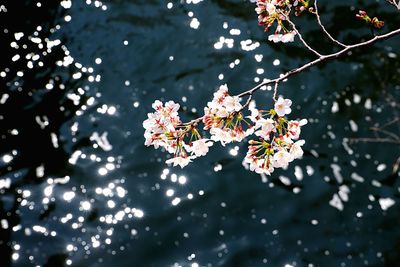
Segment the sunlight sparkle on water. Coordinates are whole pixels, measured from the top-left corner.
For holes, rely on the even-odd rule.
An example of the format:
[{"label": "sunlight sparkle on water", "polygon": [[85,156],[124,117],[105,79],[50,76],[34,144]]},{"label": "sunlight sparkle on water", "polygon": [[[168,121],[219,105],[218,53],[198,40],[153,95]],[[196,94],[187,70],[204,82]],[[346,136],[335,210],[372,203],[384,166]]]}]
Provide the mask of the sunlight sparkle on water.
[{"label": "sunlight sparkle on water", "polygon": [[13,156],[9,155],[10,154],[7,154],[3,155],[2,159],[4,163],[8,163],[12,161],[13,160]]},{"label": "sunlight sparkle on water", "polygon": [[273,65],[276,66],[280,65],[280,60],[279,59],[275,59],[273,62]]},{"label": "sunlight sparkle on water", "polygon": [[87,211],[91,209],[91,205],[89,201],[83,201],[79,204],[81,204],[81,209]]},{"label": "sunlight sparkle on water", "polygon": [[260,43],[256,41],[256,42],[251,41],[253,40],[248,39],[246,40],[244,40],[240,42],[241,48],[242,50],[246,51],[250,51],[254,50],[260,46]]},{"label": "sunlight sparkle on water", "polygon": [[116,205],[114,201],[112,200],[108,200],[107,202],[107,206],[112,209],[115,208]]},{"label": "sunlight sparkle on water", "polygon": [[173,189],[168,189],[166,192],[166,196],[170,197],[174,195],[174,193],[175,193]]},{"label": "sunlight sparkle on water", "polygon": [[125,197],[126,193],[126,190],[120,186],[116,187],[116,192],[118,196],[118,197],[122,198]]},{"label": "sunlight sparkle on water", "polygon": [[48,197],[52,194],[53,190],[53,186],[51,185],[47,186],[44,190],[44,195]]},{"label": "sunlight sparkle on water", "polygon": [[203,1],[204,0],[186,0],[186,3],[189,4],[197,4]]},{"label": "sunlight sparkle on water", "polygon": [[144,212],[142,210],[138,209],[133,209],[134,216],[138,218],[142,218],[144,216]]},{"label": "sunlight sparkle on water", "polygon": [[187,180],[187,178],[185,176],[181,176],[178,178],[178,182],[183,185],[184,184],[186,184]]},{"label": "sunlight sparkle on water", "polygon": [[173,199],[171,203],[174,207],[175,206],[178,205],[181,201],[181,199],[177,197]]},{"label": "sunlight sparkle on water", "polygon": [[190,23],[190,27],[194,29],[198,29],[200,25],[200,23],[198,19],[196,18],[192,18],[191,22]]},{"label": "sunlight sparkle on water", "polygon": [[75,197],[75,193],[71,191],[67,192],[66,191],[63,195],[64,200],[69,202],[70,201]]},{"label": "sunlight sparkle on water", "polygon": [[233,156],[237,156],[238,154],[239,147],[237,146],[233,147],[235,148],[230,149],[229,154]]},{"label": "sunlight sparkle on water", "polygon": [[12,254],[12,260],[15,261],[19,259],[19,254],[15,252],[15,253]]},{"label": "sunlight sparkle on water", "polygon": [[98,169],[98,173],[103,176],[107,174],[108,172],[106,168],[102,167]]},{"label": "sunlight sparkle on water", "polygon": [[223,48],[225,44],[228,48],[233,48],[234,44],[234,40],[230,38],[226,38],[223,36],[222,35],[219,39],[219,41],[214,44],[214,48],[218,50]]},{"label": "sunlight sparkle on water", "polygon": [[74,246],[72,244],[68,244],[66,247],[66,250],[69,251],[73,251],[74,250]]},{"label": "sunlight sparkle on water", "polygon": [[389,198],[380,198],[378,202],[379,202],[380,205],[382,210],[386,210],[395,204],[395,201],[393,199]]},{"label": "sunlight sparkle on water", "polygon": [[232,29],[229,31],[230,35],[240,35],[241,33],[240,29]]}]

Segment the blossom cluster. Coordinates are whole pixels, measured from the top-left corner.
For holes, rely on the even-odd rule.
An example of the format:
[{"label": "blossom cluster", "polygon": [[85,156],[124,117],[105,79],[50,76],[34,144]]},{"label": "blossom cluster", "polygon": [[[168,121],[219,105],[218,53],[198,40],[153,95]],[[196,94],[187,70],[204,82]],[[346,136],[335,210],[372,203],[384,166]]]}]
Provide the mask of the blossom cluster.
[{"label": "blossom cluster", "polygon": [[181,122],[178,112],[180,105],[171,101],[164,104],[157,99],[152,106],[155,112],[151,113],[148,113],[148,118],[143,122],[145,141],[145,146],[154,146],[154,148],[162,148],[173,155],[173,157],[165,162],[168,164],[178,165],[182,168],[191,162],[194,158],[206,155],[212,143],[207,139],[202,138],[195,126],[190,124],[186,125]]},{"label": "blossom cluster", "polygon": [[233,142],[235,141],[240,142],[247,136],[253,133],[253,128],[251,127],[244,129],[243,124],[247,123],[242,114],[241,111],[243,107],[240,103],[240,98],[237,96],[230,96],[228,92],[228,88],[226,85],[222,85],[217,92],[214,93],[213,101],[207,103],[207,107],[204,108],[204,112],[203,121],[205,130],[209,130],[211,135],[211,140],[218,142],[219,141],[223,146],[227,143]]},{"label": "blossom cluster", "polygon": [[299,139],[301,131],[301,127],[307,123],[306,118],[299,121],[293,120],[288,120],[285,115],[290,114],[292,101],[288,99],[279,98],[275,104],[274,109],[268,110],[259,110],[255,108],[251,108],[251,116],[248,117],[255,123],[255,134],[259,138],[256,140],[250,140],[247,154],[244,161],[249,165],[250,170],[259,173],[263,173],[269,175],[273,172],[275,168],[286,168],[290,162],[303,156],[303,152],[302,147],[306,141]]},{"label": "blossom cluster", "polygon": [[295,14],[298,15],[305,10],[309,10],[310,9],[308,0],[297,0],[293,1],[287,0],[257,0],[255,10],[258,15],[258,21],[260,26],[264,27],[264,31],[268,31],[271,26],[276,22],[277,26],[275,30],[274,34],[269,36],[268,40],[276,43],[279,42],[287,43],[288,42],[293,42],[295,37],[296,33],[293,29],[288,29],[284,23],[287,19],[290,14],[292,7],[296,8]]},{"label": "blossom cluster", "polygon": [[[273,109],[267,110],[262,110],[250,107],[251,114],[245,117],[242,113],[249,103],[242,105],[238,96],[230,96],[227,85],[222,85],[214,94],[212,101],[208,102],[202,117],[188,123],[182,123],[178,113],[180,106],[172,101],[165,103],[156,100],[152,106],[155,112],[148,114],[148,118],[142,123],[145,130],[145,145],[163,149],[173,155],[166,163],[183,168],[195,158],[206,155],[213,144],[219,141],[223,146],[231,142],[239,142],[254,133],[257,139],[249,141],[248,151],[244,161],[249,165],[250,170],[259,173],[271,174],[275,168],[286,168],[289,163],[295,159],[302,157],[304,140],[299,140],[301,127],[307,123],[305,119],[298,121],[286,119],[286,115],[290,114],[292,101],[281,97],[276,101]],[[197,127],[200,122],[204,123],[203,130],[208,132],[210,138],[204,138]]]}]

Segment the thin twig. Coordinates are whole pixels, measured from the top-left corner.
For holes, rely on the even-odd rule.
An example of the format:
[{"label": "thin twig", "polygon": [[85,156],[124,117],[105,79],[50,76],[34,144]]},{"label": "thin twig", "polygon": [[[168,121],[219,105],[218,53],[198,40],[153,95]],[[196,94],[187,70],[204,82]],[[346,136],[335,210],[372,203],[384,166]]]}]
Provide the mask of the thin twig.
[{"label": "thin twig", "polygon": [[319,53],[319,52],[314,49],[305,41],[300,32],[296,27],[295,23],[292,22],[286,14],[280,13],[285,16],[287,22],[291,25],[293,29],[299,37],[300,40],[306,48],[312,52],[318,57],[324,56]]},{"label": "thin twig", "polygon": [[242,107],[242,109],[247,107],[250,103],[252,99],[253,95],[252,94],[250,95],[249,96],[246,102]]},{"label": "thin twig", "polygon": [[394,6],[399,10],[400,10],[400,0],[397,4],[395,1],[396,0],[387,0],[385,1]]},{"label": "thin twig", "polygon": [[375,37],[363,42],[347,46],[341,50],[332,54],[324,55],[297,68],[293,69],[289,71],[277,78],[263,82],[248,90],[239,94],[239,96],[248,95],[253,93],[258,90],[262,87],[266,85],[282,81],[293,75],[297,74],[321,62],[337,58],[348,52],[357,48],[370,45],[380,40],[384,40],[396,35],[400,33],[400,28],[395,30],[394,30],[385,34],[375,36]]},{"label": "thin twig", "polygon": [[318,10],[317,0],[315,0],[314,5],[316,18],[317,18],[318,23],[320,26],[323,32],[327,35],[329,39],[340,46],[345,47],[347,47],[348,46],[344,44],[339,41],[333,37],[332,36],[326,29],[322,23]]},{"label": "thin twig", "polygon": [[398,118],[395,118],[387,123],[386,123],[378,128],[382,129],[388,126],[393,124],[398,121],[400,121],[400,117],[396,117]]},{"label": "thin twig", "polygon": [[273,99],[276,103],[277,99],[278,89],[279,82],[275,82],[274,89]]},{"label": "thin twig", "polygon": [[398,145],[400,145],[400,141],[391,139],[392,138],[350,138],[349,141],[352,142],[364,142],[381,143],[390,143]]},{"label": "thin twig", "polygon": [[393,173],[397,173],[398,169],[399,171],[400,165],[400,157],[398,157],[396,161],[393,165]]},{"label": "thin twig", "polygon": [[389,131],[381,129],[382,128],[373,127],[369,128],[373,131],[382,133],[391,137],[395,139],[395,140],[399,140],[400,141],[399,135],[398,137],[396,134],[395,134]]}]

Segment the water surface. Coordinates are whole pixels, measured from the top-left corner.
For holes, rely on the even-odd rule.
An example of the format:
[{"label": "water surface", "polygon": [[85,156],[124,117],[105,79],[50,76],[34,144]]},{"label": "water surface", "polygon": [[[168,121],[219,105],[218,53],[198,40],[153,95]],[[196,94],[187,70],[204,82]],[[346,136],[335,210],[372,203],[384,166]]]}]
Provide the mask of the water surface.
[{"label": "water surface", "polygon": [[[284,46],[268,43],[267,36],[257,24],[253,3],[239,0],[169,1],[75,1],[27,1],[23,4],[9,1],[2,5],[0,15],[5,23],[1,25],[0,96],[0,241],[2,266],[86,266],[252,266],[398,266],[400,245],[399,170],[395,168],[399,156],[399,144],[377,142],[355,142],[361,138],[372,139],[386,137],[370,129],[389,123],[399,116],[398,37],[356,52],[353,56],[318,66],[287,81],[280,86],[280,94],[294,101],[293,118],[306,118],[310,121],[301,134],[306,141],[304,158],[268,177],[260,177],[241,166],[247,144],[215,145],[207,157],[200,158],[183,170],[165,166],[166,154],[144,146],[142,123],[155,100],[173,100],[181,104],[183,116],[188,120],[198,116],[216,88],[226,83],[234,94],[252,87],[264,78],[273,78],[312,59],[312,55],[295,44]],[[338,1],[334,4],[322,1],[323,20],[334,35],[350,43],[372,35],[354,18],[355,8],[346,1]],[[298,20],[311,44],[326,52],[336,49],[320,35],[311,18],[301,16]],[[399,26],[398,14],[382,2],[371,3],[365,9],[378,10],[387,23],[383,31]],[[272,104],[271,92],[267,90],[257,93],[257,103],[267,107]],[[385,129],[398,135],[400,126],[396,121]]]}]

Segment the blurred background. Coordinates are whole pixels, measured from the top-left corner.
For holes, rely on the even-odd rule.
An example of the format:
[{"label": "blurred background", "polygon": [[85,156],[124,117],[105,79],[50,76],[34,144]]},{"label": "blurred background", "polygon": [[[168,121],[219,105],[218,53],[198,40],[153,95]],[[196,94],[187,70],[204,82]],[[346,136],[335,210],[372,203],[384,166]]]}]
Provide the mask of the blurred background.
[{"label": "blurred background", "polygon": [[[306,140],[304,158],[292,163],[287,170],[277,170],[269,178],[249,171],[242,166],[247,142],[230,144],[225,147],[215,144],[210,153],[183,169],[166,167],[167,154],[144,146],[142,123],[156,98],[162,101],[173,100],[181,104],[181,115],[186,121],[201,116],[203,108],[221,84],[227,83],[233,95],[248,89],[266,78],[271,78],[314,59],[298,42],[284,45],[267,42],[268,33],[258,26],[253,2],[241,0],[115,0],[7,1],[0,3],[0,260],[2,267],[38,266],[42,267],[159,266],[205,267],[268,266],[288,267],[347,266],[400,266],[400,219],[399,190],[400,125],[399,118],[400,89],[399,36],[355,52],[350,56],[319,65],[281,84],[279,94],[294,101],[291,118],[308,118],[309,124],[303,127],[302,137]],[[371,38],[370,28],[353,18],[360,8],[385,21],[385,27],[375,33],[382,33],[397,28],[400,23],[398,11],[384,1],[319,1],[322,20],[334,36],[348,44]],[[319,30],[312,15],[304,14],[294,19],[310,44],[325,53],[337,50]],[[272,104],[269,88],[256,94],[257,106],[269,108]]]}]

